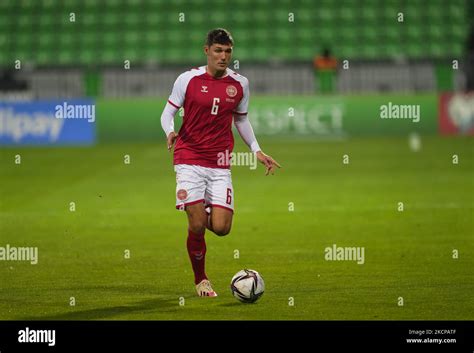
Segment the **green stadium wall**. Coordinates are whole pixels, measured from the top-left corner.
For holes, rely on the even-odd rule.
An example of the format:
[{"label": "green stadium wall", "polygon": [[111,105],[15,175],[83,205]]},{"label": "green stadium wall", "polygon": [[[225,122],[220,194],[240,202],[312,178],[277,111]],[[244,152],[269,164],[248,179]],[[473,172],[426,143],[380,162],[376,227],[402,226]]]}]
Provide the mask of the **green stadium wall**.
[{"label": "green stadium wall", "polygon": [[[346,136],[389,136],[404,135],[415,132],[422,134],[436,134],[438,130],[438,97],[435,93],[409,96],[403,95],[314,96],[274,97],[256,96],[251,98],[249,113],[256,135],[275,135],[304,136],[326,138]],[[164,136],[160,122],[161,113],[166,101],[166,98],[152,99],[101,99],[97,100],[96,107],[99,142],[139,140],[144,141],[163,140]],[[419,106],[421,119],[415,123],[413,118],[381,118],[381,106],[390,105]],[[176,130],[181,125],[181,118],[177,116],[175,120]]]}]

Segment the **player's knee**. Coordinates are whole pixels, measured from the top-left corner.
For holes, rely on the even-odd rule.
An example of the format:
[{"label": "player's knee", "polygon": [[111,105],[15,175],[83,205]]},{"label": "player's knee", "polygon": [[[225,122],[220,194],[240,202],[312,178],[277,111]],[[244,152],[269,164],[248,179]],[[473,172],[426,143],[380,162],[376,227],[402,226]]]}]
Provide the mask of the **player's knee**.
[{"label": "player's knee", "polygon": [[230,233],[230,229],[231,229],[230,225],[222,225],[218,226],[214,226],[213,230],[216,235],[221,236],[225,236]]},{"label": "player's knee", "polygon": [[205,212],[191,212],[193,213],[188,213],[188,224],[189,230],[196,234],[202,234],[205,232],[207,224],[207,216]]},{"label": "player's knee", "polygon": [[189,228],[191,231],[192,232],[196,234],[202,234],[205,232],[206,228],[206,223],[203,221],[196,220],[189,223]]}]

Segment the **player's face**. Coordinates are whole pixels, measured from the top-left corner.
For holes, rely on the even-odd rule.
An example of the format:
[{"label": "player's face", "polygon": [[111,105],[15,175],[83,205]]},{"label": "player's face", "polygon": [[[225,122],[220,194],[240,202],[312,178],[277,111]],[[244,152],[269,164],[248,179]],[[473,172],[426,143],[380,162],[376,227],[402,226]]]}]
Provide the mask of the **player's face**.
[{"label": "player's face", "polygon": [[228,66],[231,60],[232,56],[232,51],[233,49],[231,45],[218,44],[214,43],[209,47],[205,45],[205,52],[207,56],[208,60],[208,66],[212,69],[217,71],[221,71],[225,70]]}]

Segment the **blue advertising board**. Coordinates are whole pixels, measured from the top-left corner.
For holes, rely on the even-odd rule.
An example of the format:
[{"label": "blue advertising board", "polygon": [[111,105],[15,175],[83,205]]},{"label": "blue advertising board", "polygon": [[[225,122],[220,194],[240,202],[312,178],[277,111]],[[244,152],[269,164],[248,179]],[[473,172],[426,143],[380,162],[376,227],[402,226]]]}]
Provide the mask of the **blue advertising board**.
[{"label": "blue advertising board", "polygon": [[55,100],[20,102],[0,102],[0,145],[88,145],[95,143],[95,128],[96,124],[95,115],[95,102],[90,99],[71,99],[67,100]]}]

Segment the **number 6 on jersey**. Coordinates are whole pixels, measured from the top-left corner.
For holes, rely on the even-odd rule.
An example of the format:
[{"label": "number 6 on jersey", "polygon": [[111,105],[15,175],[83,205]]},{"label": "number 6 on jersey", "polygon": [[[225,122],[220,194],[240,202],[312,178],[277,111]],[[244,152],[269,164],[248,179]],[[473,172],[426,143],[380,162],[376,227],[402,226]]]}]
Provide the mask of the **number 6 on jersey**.
[{"label": "number 6 on jersey", "polygon": [[220,99],[218,98],[213,98],[213,103],[211,111],[212,116],[213,115],[217,115],[218,113],[218,108],[219,108],[218,104],[220,101]]}]

